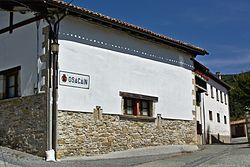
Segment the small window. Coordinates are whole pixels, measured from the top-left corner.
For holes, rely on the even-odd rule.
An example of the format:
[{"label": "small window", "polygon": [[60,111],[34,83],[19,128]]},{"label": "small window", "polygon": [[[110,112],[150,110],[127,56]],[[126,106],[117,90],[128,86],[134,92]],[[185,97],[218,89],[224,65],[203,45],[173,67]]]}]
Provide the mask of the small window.
[{"label": "small window", "polygon": [[214,86],[210,85],[211,94],[211,98],[214,98],[213,87]]},{"label": "small window", "polygon": [[153,115],[153,103],[158,101],[158,97],[149,96],[145,95],[136,94],[124,92],[120,92],[120,96],[122,96],[124,101],[124,107],[123,105],[124,113],[124,114],[128,115],[141,116],[145,116],[152,117]]},{"label": "small window", "polygon": [[200,122],[198,120],[197,123],[197,134],[201,135],[202,133],[202,126]]},{"label": "small window", "polygon": [[227,95],[228,94],[224,93],[224,97],[225,105],[227,105]]},{"label": "small window", "polygon": [[196,105],[199,106],[200,106],[201,100],[201,93],[197,91],[196,92]]},{"label": "small window", "polygon": [[223,93],[224,92],[220,91],[220,95],[221,103],[223,103]]},{"label": "small window", "polygon": [[19,95],[19,86],[20,88],[19,79],[19,73],[20,67],[17,67],[3,71],[0,72],[0,99],[5,99],[9,98],[18,97]]},{"label": "small window", "polygon": [[224,116],[224,124],[227,124],[227,118],[228,117]]},{"label": "small window", "polygon": [[220,115],[221,114],[217,113],[217,122],[220,123]]},{"label": "small window", "polygon": [[212,111],[209,111],[209,120],[213,121],[211,120],[213,120]]},{"label": "small window", "polygon": [[218,89],[216,89],[216,98],[218,102],[219,100],[219,96]]},{"label": "small window", "polygon": [[128,98],[124,98],[124,110],[126,115],[144,116],[152,116],[152,101],[138,99]]},{"label": "small window", "polygon": [[148,101],[142,100],[141,103],[141,113],[140,114],[144,116],[151,116],[152,114],[151,115],[152,112],[150,110],[150,101]]},{"label": "small window", "polygon": [[124,107],[126,114],[131,115],[133,115],[133,103],[132,99],[128,99],[124,100],[124,105],[125,103]]}]

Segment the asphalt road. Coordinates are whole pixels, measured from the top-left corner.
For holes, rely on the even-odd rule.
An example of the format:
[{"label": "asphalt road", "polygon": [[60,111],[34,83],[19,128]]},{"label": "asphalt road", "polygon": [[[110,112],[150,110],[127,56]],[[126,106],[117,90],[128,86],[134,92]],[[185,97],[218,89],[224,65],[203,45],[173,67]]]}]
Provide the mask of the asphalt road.
[{"label": "asphalt road", "polygon": [[164,159],[154,161],[137,165],[135,166],[138,167],[246,167],[250,167],[250,145],[246,144],[246,139],[242,138],[238,138],[240,139],[234,139],[234,143],[231,145],[206,145],[203,150],[189,154],[183,154],[179,156],[176,156]]},{"label": "asphalt road", "polygon": [[164,159],[142,164],[141,165],[137,165],[137,167],[221,167],[219,166],[233,167],[250,166],[250,149],[249,145],[245,144],[241,145],[216,145],[206,146],[204,150],[190,154],[187,154]]},{"label": "asphalt road", "polygon": [[[42,158],[33,156],[28,154],[18,152],[8,149],[4,148],[0,148],[0,159],[2,163],[0,163],[0,167],[50,167],[72,167],[80,167],[84,166],[91,167],[123,167],[127,166],[146,167],[196,167],[217,167],[222,166],[239,167],[243,166],[250,167],[250,147],[248,144],[244,144],[240,144],[224,145],[209,145],[203,146],[203,149],[199,151],[191,153],[185,153],[177,155],[164,155],[164,154],[152,156],[146,156],[127,158],[123,158],[100,160],[85,160],[81,159],[73,160],[66,160],[59,162],[45,162]],[[241,139],[237,141],[245,141]]]}]

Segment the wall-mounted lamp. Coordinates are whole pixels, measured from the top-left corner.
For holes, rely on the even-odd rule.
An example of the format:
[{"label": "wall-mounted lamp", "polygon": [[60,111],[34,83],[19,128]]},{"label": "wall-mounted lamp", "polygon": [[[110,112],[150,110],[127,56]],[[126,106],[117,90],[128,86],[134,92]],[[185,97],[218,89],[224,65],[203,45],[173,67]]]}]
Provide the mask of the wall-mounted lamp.
[{"label": "wall-mounted lamp", "polygon": [[59,52],[59,44],[57,42],[53,42],[51,45],[51,50],[54,54],[58,54]]}]

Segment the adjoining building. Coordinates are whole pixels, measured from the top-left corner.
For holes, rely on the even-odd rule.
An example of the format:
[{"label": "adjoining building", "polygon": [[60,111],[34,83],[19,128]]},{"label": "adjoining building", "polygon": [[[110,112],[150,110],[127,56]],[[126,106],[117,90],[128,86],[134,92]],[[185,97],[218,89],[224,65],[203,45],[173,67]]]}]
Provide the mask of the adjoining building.
[{"label": "adjoining building", "polygon": [[217,143],[231,143],[230,118],[229,105],[228,94],[230,86],[221,80],[220,72],[215,75],[210,72],[209,73],[209,69],[194,59],[196,86],[196,103],[197,123],[198,143],[206,144]]},{"label": "adjoining building", "polygon": [[247,126],[246,119],[241,119],[243,120],[231,121],[230,126],[231,124],[231,134],[232,138],[243,137],[247,137]]},{"label": "adjoining building", "polygon": [[[175,144],[197,144],[196,126],[195,91],[194,63],[192,59],[199,55],[204,55],[208,54],[206,50],[147,30],[58,0],[50,0],[22,1],[1,1],[0,7],[6,11],[0,11],[0,27],[7,27],[0,30],[0,120],[0,144],[42,156],[46,150],[54,149],[59,157],[78,155],[92,155],[148,146]],[[210,131],[206,127],[205,131],[212,135],[217,134],[218,126],[223,128],[219,133],[221,139],[227,135],[227,128],[224,130],[224,124],[229,125],[229,114],[223,109],[228,107],[226,98],[223,102],[215,101],[219,108],[223,105],[222,110],[207,107],[206,111],[212,110],[215,125],[210,124]],[[211,85],[227,95],[227,90],[221,82],[211,77]],[[216,114],[219,114],[220,122],[216,121]],[[205,106],[211,102],[204,100]]]}]

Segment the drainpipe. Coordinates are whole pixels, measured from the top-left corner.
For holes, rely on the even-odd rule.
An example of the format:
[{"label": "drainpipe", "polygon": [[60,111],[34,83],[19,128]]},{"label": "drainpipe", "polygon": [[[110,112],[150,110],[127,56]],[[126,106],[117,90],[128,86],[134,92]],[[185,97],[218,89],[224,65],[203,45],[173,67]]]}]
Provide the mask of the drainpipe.
[{"label": "drainpipe", "polygon": [[[50,39],[50,44],[49,49],[50,57],[49,59],[50,63],[49,68],[50,66],[50,73],[49,71],[50,76],[49,85],[51,90],[51,85],[52,87],[52,95],[49,93],[52,97],[52,111],[50,110],[52,113],[52,121],[50,127],[53,127],[49,130],[52,130],[52,135],[49,143],[52,143],[52,149],[54,149],[55,153],[55,157],[57,157],[57,120],[58,108],[57,104],[58,96],[58,60],[59,46],[58,41],[59,25],[60,21],[66,16],[66,12],[62,15],[64,16],[59,17],[57,14],[57,21],[53,20],[54,19],[53,15],[51,18],[47,17],[46,20],[48,22],[50,29],[50,36],[49,41]],[[51,82],[51,66],[52,68],[52,85]],[[52,56],[51,54],[52,51]]]},{"label": "drainpipe", "polygon": [[52,89],[52,147],[55,151],[55,155],[56,155],[57,147],[57,113],[58,105],[57,107],[58,91],[58,59],[59,45],[57,41],[53,41],[52,46],[51,44],[52,58],[53,63],[52,67],[53,71],[52,77],[53,75],[52,84],[53,82]]},{"label": "drainpipe", "polygon": [[204,130],[203,134],[204,132],[203,141],[204,139],[203,144],[206,143],[206,127],[205,114],[205,105],[204,98],[204,94],[202,94],[203,105],[202,109],[203,113],[203,120]]},{"label": "drainpipe", "polygon": [[[202,109],[200,105],[200,112],[199,110],[200,114],[200,123],[202,127],[203,121],[203,117],[202,119],[203,114],[202,113]],[[201,140],[203,146],[204,142],[204,134],[202,134],[202,142]],[[196,108],[198,108],[197,104],[196,103]],[[202,129],[200,130],[202,131]],[[197,92],[196,91],[196,93],[197,93]],[[197,109],[196,110],[197,112]],[[201,133],[202,133],[203,132],[201,132]]]}]

